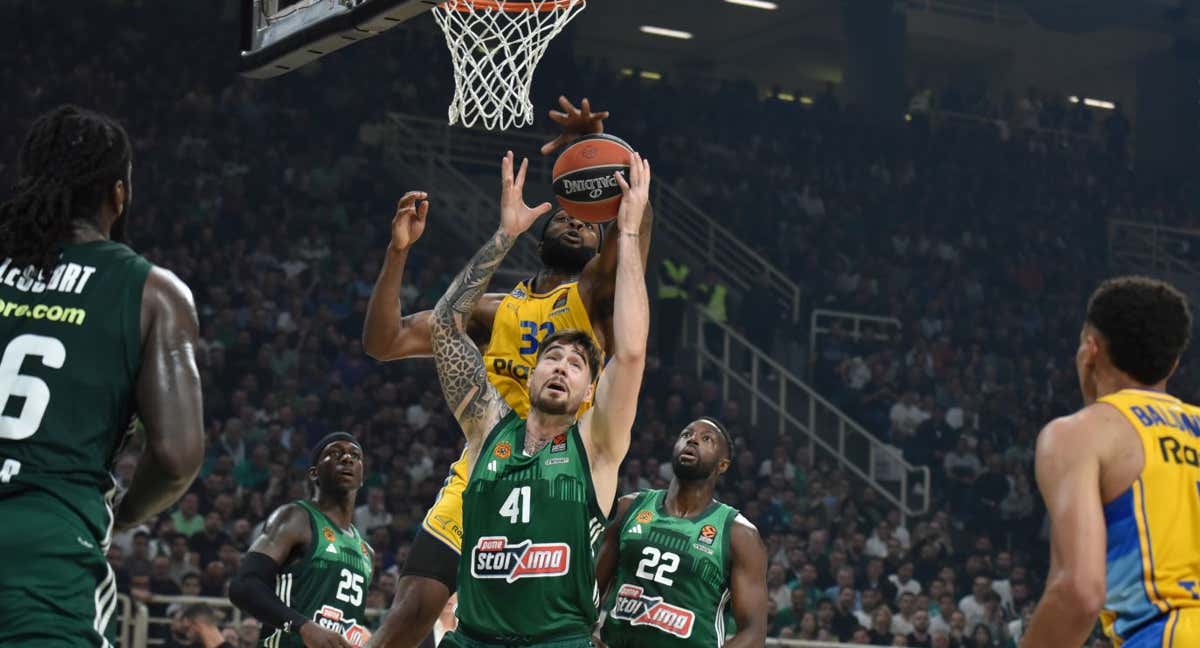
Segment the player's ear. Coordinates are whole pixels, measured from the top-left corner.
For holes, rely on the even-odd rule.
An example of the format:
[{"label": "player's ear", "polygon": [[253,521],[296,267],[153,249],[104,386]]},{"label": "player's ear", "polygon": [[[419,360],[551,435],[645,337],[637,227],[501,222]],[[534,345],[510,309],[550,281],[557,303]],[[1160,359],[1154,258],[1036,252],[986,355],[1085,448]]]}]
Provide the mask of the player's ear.
[{"label": "player's ear", "polygon": [[314,485],[318,485],[318,474],[316,466],[312,466],[307,469],[307,474],[309,481],[313,483]]},{"label": "player's ear", "polygon": [[120,217],[124,211],[127,193],[129,189],[124,179],[116,181],[113,185],[109,197],[109,205],[112,209],[115,216]]},{"label": "player's ear", "polygon": [[729,457],[721,458],[717,463],[717,474],[721,475],[725,473],[731,465],[731,461]]},{"label": "player's ear", "polygon": [[596,383],[592,381],[589,385],[584,398],[584,402],[592,402],[595,394]]}]

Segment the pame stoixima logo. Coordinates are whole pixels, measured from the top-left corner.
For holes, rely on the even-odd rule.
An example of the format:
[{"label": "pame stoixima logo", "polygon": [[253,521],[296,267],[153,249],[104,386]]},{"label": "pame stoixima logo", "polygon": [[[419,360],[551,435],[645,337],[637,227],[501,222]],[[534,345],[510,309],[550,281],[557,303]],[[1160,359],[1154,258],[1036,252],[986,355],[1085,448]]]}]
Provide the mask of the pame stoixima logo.
[{"label": "pame stoixima logo", "polygon": [[535,578],[554,577],[566,575],[569,570],[570,548],[566,543],[545,543],[535,544],[528,540],[511,545],[506,537],[482,537],[472,549],[471,558],[471,574],[476,579],[501,579],[511,582],[525,578]]},{"label": "pame stoixima logo", "polygon": [[689,610],[665,603],[663,597],[646,595],[642,587],[623,583],[618,591],[616,602],[610,616],[627,622],[632,626],[649,626],[683,639],[689,638],[692,632],[696,614]]},{"label": "pame stoixima logo", "polygon": [[332,606],[324,605],[313,615],[313,622],[320,627],[337,633],[353,646],[363,646],[370,637],[370,631],[365,627],[357,624],[356,619],[346,619],[342,610]]}]

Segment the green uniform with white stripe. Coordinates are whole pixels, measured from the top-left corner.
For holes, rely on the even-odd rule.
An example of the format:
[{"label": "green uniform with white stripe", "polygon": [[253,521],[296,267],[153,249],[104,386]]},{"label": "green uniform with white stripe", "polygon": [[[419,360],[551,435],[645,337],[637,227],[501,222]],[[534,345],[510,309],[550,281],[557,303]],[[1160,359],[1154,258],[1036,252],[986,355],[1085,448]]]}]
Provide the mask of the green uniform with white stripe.
[{"label": "green uniform with white stripe", "polygon": [[731,558],[730,531],[739,513],[736,509],[716,501],[694,519],[669,516],[664,508],[665,490],[648,490],[637,495],[620,530],[617,570],[604,605],[606,616],[601,636],[610,648],[640,648],[650,646],[666,648],[708,648],[724,645],[726,633],[726,607],[730,599],[729,584]]},{"label": "green uniform with white stripe", "polygon": [[67,246],[55,271],[34,281],[7,260],[0,260],[0,517],[8,526],[0,536],[0,645],[107,646],[114,640],[116,599],[115,579],[104,557],[112,529],[110,462],[123,441],[135,411],[134,392],[140,361],[140,324],[142,293],[151,264],[126,246],[106,240]]},{"label": "green uniform with white stripe", "polygon": [[[366,638],[365,593],[371,584],[373,564],[370,547],[352,524],[348,531],[340,528],[308,501],[298,500],[297,504],[309,513],[313,544],[308,556],[285,567],[276,577],[276,592],[284,603],[322,627],[339,633],[353,645],[361,645]],[[278,630],[266,636],[262,644],[267,648],[304,647],[298,632],[283,633]]]},{"label": "green uniform with white stripe", "polygon": [[458,630],[444,638],[442,647],[531,646],[587,647],[599,611],[595,577],[595,557],[603,536],[604,518],[597,503],[586,451],[576,424],[531,456],[524,456],[526,421],[512,412],[491,430],[473,467],[464,498],[464,540],[458,575]]}]

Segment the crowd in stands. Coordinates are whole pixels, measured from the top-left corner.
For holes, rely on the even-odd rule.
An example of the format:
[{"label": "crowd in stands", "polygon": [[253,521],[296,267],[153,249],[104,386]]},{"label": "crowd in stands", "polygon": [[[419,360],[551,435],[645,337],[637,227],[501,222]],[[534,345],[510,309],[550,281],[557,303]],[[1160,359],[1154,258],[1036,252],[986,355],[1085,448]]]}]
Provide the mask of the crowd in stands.
[{"label": "crowd in stands", "polygon": [[[858,339],[839,327],[818,341],[813,379],[818,389],[864,426],[934,472],[933,509],[924,517],[905,517],[872,489],[846,475],[829,457],[809,456],[805,442],[754,429],[743,403],[723,399],[716,383],[671,362],[675,349],[655,348],[620,489],[663,488],[670,478],[670,443],[689,419],[714,414],[729,426],[740,445],[719,493],[757,525],[769,549],[770,636],[890,645],[978,648],[1015,645],[1043,583],[1046,552],[1041,508],[1032,477],[1033,438],[1043,423],[1078,406],[1072,359],[1086,295],[1106,270],[1105,221],[1110,217],[1188,222],[1184,193],[1140,185],[1110,135],[1096,140],[1044,132],[1043,127],[1082,131],[1087,111],[1050,109],[1027,96],[1035,122],[990,123],[916,118],[905,128],[885,131],[863,123],[831,93],[809,106],[763,98],[749,83],[702,89],[644,81],[597,64],[549,55],[534,98],[541,107],[560,91],[614,111],[610,127],[654,161],[656,174],[725,222],[802,288],[806,305],[896,317],[902,326]],[[20,135],[33,116],[65,100],[108,112],[123,121],[135,144],[132,243],[148,258],[177,272],[193,289],[199,309],[208,450],[202,476],[172,511],[115,538],[109,554],[123,592],[151,605],[152,615],[179,619],[183,606],[154,602],[153,595],[224,596],[230,575],[272,509],[306,495],[308,447],[334,429],[354,433],[367,450],[367,479],[354,520],[376,550],[377,572],[367,606],[386,608],[415,531],[461,446],[461,436],[442,402],[430,360],[377,364],[363,353],[359,339],[365,308],[386,244],[392,203],[410,185],[358,139],[359,127],[388,110],[442,116],[451,82],[444,48],[429,26],[403,29],[271,82],[237,78],[235,17],[192,2],[165,12],[117,0],[65,18],[40,3],[22,4],[0,35],[46,34],[0,52],[6,128],[0,131],[0,179],[11,182]],[[472,248],[434,249],[414,249],[402,299],[408,312],[431,307]],[[771,301],[744,294],[730,321],[770,350],[807,338],[806,321],[792,325]],[[260,627],[252,618],[225,630],[233,645],[253,646]],[[949,91],[928,106],[971,113],[971,100]],[[137,442],[116,460],[115,475],[127,484],[136,461]],[[173,625],[154,630],[169,645],[184,645]],[[1179,395],[1197,396],[1195,378],[1182,371]],[[705,110],[660,110],[666,104]]]}]

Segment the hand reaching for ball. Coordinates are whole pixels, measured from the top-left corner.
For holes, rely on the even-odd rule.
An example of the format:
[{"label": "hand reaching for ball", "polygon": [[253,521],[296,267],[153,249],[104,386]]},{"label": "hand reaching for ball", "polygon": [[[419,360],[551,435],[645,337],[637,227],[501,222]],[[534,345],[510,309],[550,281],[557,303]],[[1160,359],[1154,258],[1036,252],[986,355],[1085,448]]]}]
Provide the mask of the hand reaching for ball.
[{"label": "hand reaching for ball", "polygon": [[510,150],[502,160],[501,189],[501,217],[500,228],[509,236],[518,236],[528,230],[535,220],[551,210],[551,204],[546,202],[531,208],[524,202],[523,189],[529,160],[524,159],[515,177],[513,172],[514,156]]},{"label": "hand reaching for ball", "polygon": [[429,209],[428,194],[420,191],[410,191],[403,196],[398,203],[391,227],[391,249],[396,252],[405,252],[422,236],[425,227],[426,217]]},{"label": "hand reaching for ball", "polygon": [[622,233],[637,233],[640,228],[646,206],[649,200],[649,188],[651,177],[649,161],[642,158],[638,153],[634,152],[631,157],[628,182],[619,171],[616,175],[616,180],[621,189],[623,196],[617,216],[618,229]]}]

